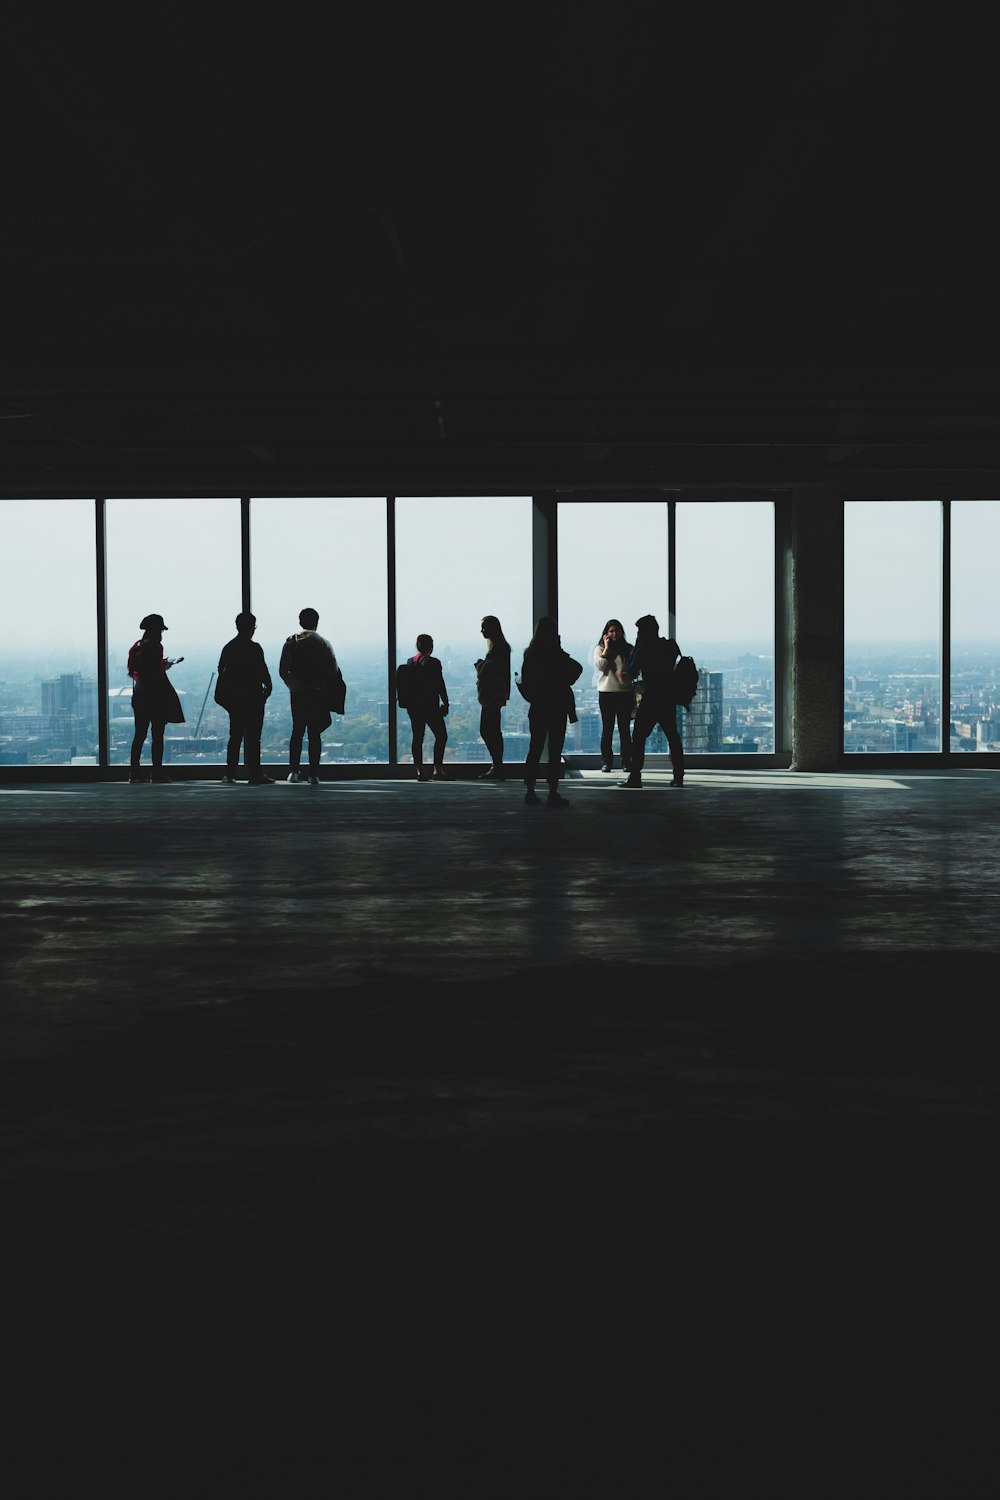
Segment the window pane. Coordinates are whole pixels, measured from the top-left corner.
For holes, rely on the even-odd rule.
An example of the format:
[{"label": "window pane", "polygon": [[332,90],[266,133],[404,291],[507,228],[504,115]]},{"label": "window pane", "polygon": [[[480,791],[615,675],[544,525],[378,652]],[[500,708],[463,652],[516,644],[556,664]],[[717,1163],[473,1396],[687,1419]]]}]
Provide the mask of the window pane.
[{"label": "window pane", "polygon": [[[484,615],[496,615],[511,646],[512,673],[517,669],[532,632],[532,502],[530,497],[470,497],[452,498],[402,497],[396,500],[397,662],[414,653],[417,633],[429,633],[434,639],[434,654],[441,659],[450,702],[446,761],[484,762],[490,759],[479,733],[479,713],[474,662],[483,655],[485,645],[480,628]],[[501,717],[505,761],[522,762],[528,750],[526,705],[513,687],[511,698]],[[410,725],[405,711],[398,711],[398,760],[410,763]],[[429,732],[425,744],[425,761],[431,761]]]},{"label": "window pane", "polygon": [[862,753],[941,751],[940,699],[941,507],[937,501],[899,502],[845,502],[844,537],[844,751]]},{"label": "window pane", "polygon": [[[239,499],[180,499],[114,499],[106,503],[110,728],[111,764],[127,764],[133,732],[131,684],[125,668],[129,647],[141,636],[140,620],[151,611],[162,615],[168,628],[162,642],[166,656],[185,658],[170,673],[185,715],[184,724],[167,724],[163,762],[224,764],[229,719],[213,699],[214,676],[222,645],[235,634],[234,618],[242,606]],[[141,760],[147,765],[151,754],[148,735]]]},{"label": "window pane", "polygon": [[1000,632],[996,601],[996,578],[1000,562],[1000,501],[981,502],[954,502],[950,505],[952,582],[951,589],[951,725],[950,746],[952,750],[992,753],[1000,752]]},{"label": "window pane", "polygon": [[677,599],[676,628],[681,651],[694,657],[701,675],[690,713],[682,711],[677,719],[687,753],[772,753],[774,749],[774,598],[774,507],[771,502],[683,502],[676,505]]},{"label": "window pane", "polygon": [[0,764],[41,765],[96,764],[98,748],[95,516],[94,500],[0,500]]},{"label": "window pane", "polygon": [[[585,668],[576,685],[577,723],[567,727],[566,752],[599,755],[601,726],[594,652],[608,618],[620,620],[629,642],[635,643],[635,619],[652,612],[660,622],[662,634],[668,634],[668,589],[667,502],[660,501],[639,502],[612,500],[607,501],[561,501],[558,506],[559,621],[562,644]],[[664,737],[658,728],[647,742],[647,752],[667,751]],[[613,740],[614,755],[620,754],[617,730]]]},{"label": "window pane", "polygon": [[282,646],[288,636],[299,631],[298,614],[304,608],[314,608],[319,614],[318,632],[330,641],[347,682],[346,713],[336,717],[322,738],[322,764],[388,762],[386,504],[385,497],[258,499],[251,500],[251,606],[258,619],[256,638],[263,647],[275,686],[265,714],[262,762],[287,765],[291,722],[289,690],[277,675]]}]

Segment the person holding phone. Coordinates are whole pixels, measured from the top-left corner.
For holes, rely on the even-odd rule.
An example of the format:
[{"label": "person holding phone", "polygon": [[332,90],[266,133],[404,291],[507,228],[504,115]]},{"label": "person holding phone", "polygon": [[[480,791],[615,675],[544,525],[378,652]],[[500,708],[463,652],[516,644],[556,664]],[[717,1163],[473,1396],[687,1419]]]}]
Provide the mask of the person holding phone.
[{"label": "person holding phone", "polygon": [[[140,621],[141,637],[130,648],[127,660],[127,672],[133,683],[132,704],[135,727],[130,753],[129,783],[168,783],[172,780],[162,769],[165,727],[168,722],[185,723],[185,717],[179,698],[166,673],[184,657],[172,659],[165,656],[162,644],[162,634],[168,629],[161,614],[148,614]],[[151,750],[152,770],[147,778],[141,771],[140,766],[143,744],[152,729]]]},{"label": "person holding phone", "polygon": [[613,734],[617,723],[622,770],[629,773],[632,743],[631,724],[634,691],[628,665],[633,647],[627,640],[624,628],[619,620],[612,618],[607,620],[593,654],[593,661],[597,677],[598,697],[601,720],[601,771],[607,773],[613,770]]}]

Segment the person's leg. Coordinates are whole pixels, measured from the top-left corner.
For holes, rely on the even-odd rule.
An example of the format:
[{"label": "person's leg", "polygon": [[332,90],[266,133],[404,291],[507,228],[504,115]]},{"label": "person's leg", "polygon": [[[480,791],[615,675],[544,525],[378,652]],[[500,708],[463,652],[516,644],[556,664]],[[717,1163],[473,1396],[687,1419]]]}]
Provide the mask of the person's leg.
[{"label": "person's leg", "polygon": [[322,742],[321,744],[322,732],[311,724],[308,728],[308,763],[310,776],[318,776],[321,758]]},{"label": "person's leg", "polygon": [[667,739],[673,774],[672,785],[682,786],[684,778],[684,755],[682,738],[677,726],[677,707],[672,705],[665,709],[659,721]]},{"label": "person's leg", "polygon": [[480,734],[491,756],[491,768],[485,775],[492,775],[498,778],[502,777],[503,753],[504,747],[501,729],[501,709],[497,707],[485,707],[481,708],[480,727]]},{"label": "person's leg", "polygon": [[443,769],[445,750],[447,739],[447,732],[443,714],[438,709],[428,713],[426,722],[433,735],[433,758],[434,776],[440,779],[444,776]]},{"label": "person's leg", "polygon": [[407,709],[411,727],[411,753],[416,772],[416,778],[421,781],[427,779],[423,766],[423,744],[425,736],[426,720],[420,711],[412,709]]},{"label": "person's leg", "polygon": [[244,765],[250,779],[258,779],[261,773],[261,743],[264,713],[264,704],[262,703],[248,710],[243,719],[242,725],[244,753]]},{"label": "person's leg", "polygon": [[151,747],[152,769],[150,778],[152,782],[167,782],[171,779],[163,770],[164,738],[166,725],[165,721],[153,720],[151,728]]},{"label": "person's leg", "polygon": [[558,789],[561,771],[561,759],[565,738],[567,721],[563,713],[550,720],[548,730],[548,758],[547,777],[549,789],[548,801],[550,806],[568,806],[567,799],[561,796]]},{"label": "person's leg", "polygon": [[418,767],[422,766],[423,760],[423,743],[425,731],[425,721],[423,717],[417,710],[409,709],[407,711],[409,717],[411,729],[411,752],[414,765]]},{"label": "person's leg", "polygon": [[599,692],[599,706],[601,721],[600,754],[603,772],[611,769],[613,758],[613,732],[615,720],[615,701],[619,695],[611,692]]},{"label": "person's leg", "polygon": [[648,703],[645,696],[640,702],[632,728],[631,739],[630,773],[622,786],[641,787],[641,776],[644,763],[645,743],[656,722],[656,712]]},{"label": "person's leg", "polygon": [[548,731],[547,724],[540,714],[533,709],[529,709],[529,726],[530,732],[529,747],[525,762],[524,778],[526,803],[533,804],[539,801],[535,792],[535,783],[538,773],[542,751]]},{"label": "person's leg", "polygon": [[619,693],[614,695],[617,700],[615,707],[618,728],[619,746],[622,768],[627,772],[631,767],[631,709],[632,697],[631,693]]},{"label": "person's leg", "polygon": [[300,766],[303,741],[306,726],[305,721],[300,715],[296,713],[294,705],[292,711],[293,716],[292,729],[289,742],[289,762],[292,773],[297,773]]},{"label": "person's leg", "polygon": [[231,777],[235,777],[238,768],[240,748],[245,731],[242,715],[237,710],[229,710],[229,735],[227,743],[226,760],[226,774]]},{"label": "person's leg", "polygon": [[142,749],[150,726],[150,720],[148,715],[134,709],[134,733],[130,751],[130,768],[132,772],[138,772],[140,765]]}]

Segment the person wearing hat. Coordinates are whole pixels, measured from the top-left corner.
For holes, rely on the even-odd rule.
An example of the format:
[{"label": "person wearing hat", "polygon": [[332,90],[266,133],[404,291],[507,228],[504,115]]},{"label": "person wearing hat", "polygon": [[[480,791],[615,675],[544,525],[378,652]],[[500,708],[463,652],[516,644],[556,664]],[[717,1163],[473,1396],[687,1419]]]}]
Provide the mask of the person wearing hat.
[{"label": "person wearing hat", "polygon": [[[140,621],[141,637],[130,648],[127,660],[127,672],[133,683],[132,704],[135,726],[130,755],[129,783],[145,782],[166,783],[171,780],[162,770],[165,725],[169,722],[185,723],[185,716],[177,694],[167,676],[168,670],[184,657],[175,660],[165,657],[162,644],[162,633],[168,629],[161,614],[149,614]],[[143,745],[151,727],[152,731],[151,751],[152,771],[148,778],[141,773],[140,764]]]},{"label": "person wearing hat", "polygon": [[252,639],[256,626],[256,616],[244,610],[234,618],[238,634],[223,646],[219,659],[215,701],[228,711],[230,724],[226,772],[221,779],[224,785],[236,785],[241,743],[243,747],[245,769],[249,785],[273,785],[275,780],[261,770],[261,738],[266,699],[271,695],[273,685],[262,647]]}]

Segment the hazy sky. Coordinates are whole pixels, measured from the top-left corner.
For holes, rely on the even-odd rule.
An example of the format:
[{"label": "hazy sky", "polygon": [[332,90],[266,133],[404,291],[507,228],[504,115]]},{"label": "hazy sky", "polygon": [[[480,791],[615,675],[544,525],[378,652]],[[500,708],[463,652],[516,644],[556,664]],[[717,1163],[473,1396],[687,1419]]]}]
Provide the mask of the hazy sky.
[{"label": "hazy sky", "polygon": [[[484,613],[497,614],[515,651],[524,650],[533,626],[530,558],[532,510],[528,497],[396,500],[398,637],[405,648],[419,630],[430,631],[439,647],[480,644],[479,623]],[[240,503],[236,499],[107,501],[109,644],[113,656],[137,638],[141,616],[155,609],[167,618],[169,654],[220,646],[231,637],[240,603]],[[385,502],[362,499],[259,499],[252,504],[252,603],[259,620],[257,636],[270,656],[297,625],[298,610],[308,604],[320,610],[320,627],[339,648],[383,642],[386,607]],[[92,501],[0,501],[0,616],[6,648],[90,644],[94,639],[94,509]],[[771,640],[773,570],[772,509],[767,503],[687,503],[677,508],[677,632],[683,648],[696,651],[718,642]],[[654,612],[666,634],[666,508],[657,504],[580,502],[559,505],[560,627],[565,640],[595,640],[608,616],[620,617],[630,634],[639,614]],[[852,502],[845,506],[845,632],[849,640],[934,639],[939,617],[940,508],[933,502]],[[1000,555],[1000,502],[953,503],[953,637],[957,639],[995,636],[997,559]]]}]

